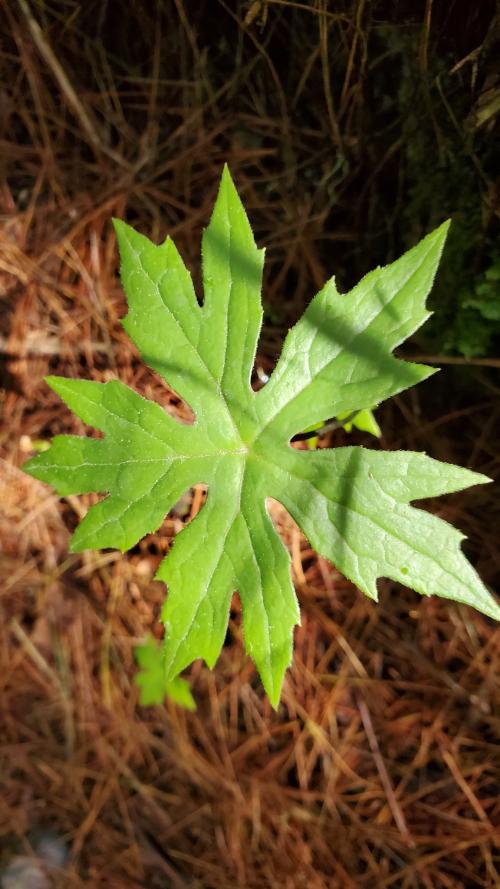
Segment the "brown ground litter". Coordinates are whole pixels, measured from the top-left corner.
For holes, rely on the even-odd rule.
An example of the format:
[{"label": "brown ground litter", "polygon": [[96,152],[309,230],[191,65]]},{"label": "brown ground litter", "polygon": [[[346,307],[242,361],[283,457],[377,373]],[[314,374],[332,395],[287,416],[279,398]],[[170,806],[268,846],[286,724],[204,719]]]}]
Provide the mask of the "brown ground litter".
[{"label": "brown ground litter", "polygon": [[[214,672],[197,663],[188,671],[199,709],[192,715],[170,704],[143,710],[133,680],[133,648],[156,623],[165,589],[152,576],[177,531],[201,504],[196,492],[187,499],[188,516],[170,515],[160,530],[125,555],[113,552],[68,553],[69,534],[94,497],[58,497],[19,470],[35,445],[60,432],[88,433],[41,381],[46,372],[103,380],[116,377],[182,414],[184,406],[141,362],[119,325],[125,301],[116,277],[116,245],[109,218],[122,215],[156,239],[169,231],[199,280],[199,245],[224,159],[229,161],[261,244],[267,244],[266,319],[258,360],[270,370],[284,331],[315,289],[354,246],[390,157],[354,143],[358,116],[368,113],[360,91],[366,63],[367,12],[364,3],[213,3],[222,26],[219,37],[207,36],[214,19],[181,0],[165,4],[51,3],[21,1],[4,4],[0,106],[3,177],[0,226],[0,327],[2,423],[0,438],[0,883],[17,857],[36,854],[44,831],[63,849],[61,867],[46,867],[46,885],[68,887],[242,889],[348,889],[354,887],[447,889],[500,886],[499,632],[490,620],[465,607],[428,599],[382,581],[379,606],[372,604],[314,553],[278,504],[272,513],[290,549],[303,615],[279,711],[272,712],[242,645],[239,605],[235,597],[227,642]],[[371,447],[408,447],[499,476],[500,390],[492,369],[461,364],[388,404],[378,414],[385,438]],[[467,551],[487,584],[498,585],[500,512],[494,486],[483,486],[429,505],[468,534]],[[345,214],[353,198],[353,170],[332,170],[332,152],[342,144],[358,175],[364,164],[372,173],[356,212]],[[279,57],[282,45],[292,39],[302,73],[292,92]],[[333,91],[328,79],[333,34],[342,51],[343,78]],[[421,61],[437,13],[428,1],[414,18],[422,29]],[[482,40],[480,24],[471,13],[469,40]],[[314,17],[315,39],[301,27],[308,17]],[[218,53],[220,76],[213,76],[212,55]],[[149,45],[142,68],[137,57]]]}]

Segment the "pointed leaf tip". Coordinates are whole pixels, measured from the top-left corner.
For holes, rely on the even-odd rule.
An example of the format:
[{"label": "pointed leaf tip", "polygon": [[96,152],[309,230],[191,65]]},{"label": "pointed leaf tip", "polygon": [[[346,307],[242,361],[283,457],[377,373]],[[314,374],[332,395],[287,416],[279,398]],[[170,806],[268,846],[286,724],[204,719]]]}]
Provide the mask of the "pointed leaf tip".
[{"label": "pointed leaf tip", "polygon": [[62,376],[49,374],[43,377],[44,382],[61,398],[61,393],[72,381],[71,379]]},{"label": "pointed leaf tip", "polygon": [[[234,200],[246,217],[246,212],[242,203],[240,196],[229,167],[226,162],[223,167],[219,185],[218,194],[224,193],[227,188],[227,193],[230,199]],[[249,222],[248,224],[249,230],[250,228]]]},{"label": "pointed leaf tip", "polygon": [[126,231],[130,226],[122,219],[115,217],[112,218],[112,224],[118,240],[124,235]]}]

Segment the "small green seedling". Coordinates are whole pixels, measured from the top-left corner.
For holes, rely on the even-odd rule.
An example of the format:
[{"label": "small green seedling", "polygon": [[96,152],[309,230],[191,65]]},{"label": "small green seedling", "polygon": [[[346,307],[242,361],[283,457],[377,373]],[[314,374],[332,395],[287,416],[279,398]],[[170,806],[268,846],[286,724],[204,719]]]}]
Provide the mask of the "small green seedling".
[{"label": "small green seedling", "polygon": [[141,644],[135,647],[135,658],[140,669],[135,678],[136,683],[140,689],[140,702],[144,707],[157,703],[161,703],[166,696],[185,709],[194,710],[196,706],[188,681],[178,676],[166,681],[161,647],[151,635]]},{"label": "small green seedling", "polygon": [[318,553],[327,558],[369,597],[377,600],[377,578],[388,577],[426,595],[437,595],[473,606],[493,618],[500,619],[500,609],[460,550],[463,536],[443,520],[409,504],[412,500],[433,497],[489,481],[484,475],[431,459],[423,453],[374,451],[354,446],[314,450],[292,447],[291,438],[328,417],[351,416],[431,376],[433,369],[393,357],[392,351],[429,318],[425,304],[441,255],[449,223],[444,223],[394,263],[369,273],[349,294],[338,293],[333,277],[327,282],[286,337],[283,350],[269,382],[256,393],[250,383],[262,317],[261,284],[264,252],[256,247],[248,219],[226,167],[209,226],[202,237],[204,304],[199,306],[189,273],[170,238],[158,247],[121,221],[114,222],[121,254],[121,274],[130,309],[122,324],[144,359],[195,412],[194,425],[181,424],[160,405],[144,399],[119,381],[101,383],[50,376],[46,382],[84,422],[104,432],[104,439],[57,435],[49,450],[33,458],[23,468],[34,477],[51,483],[61,495],[106,491],[108,496],[91,508],[72,538],[71,550],[112,547],[125,551],[162,524],[166,514],[186,490],[199,483],[208,485],[208,497],[198,516],[179,534],[156,576],[169,585],[162,616],[166,632],[161,654],[148,644],[140,656],[144,699],[158,700],[185,667],[198,657],[214,666],[226,635],[232,592],[238,590],[242,602],[245,648],[255,662],[271,702],[276,708],[292,651],[293,628],[299,621],[299,610],[290,572],[290,558],[269,516],[265,498],[274,498],[288,510]]}]

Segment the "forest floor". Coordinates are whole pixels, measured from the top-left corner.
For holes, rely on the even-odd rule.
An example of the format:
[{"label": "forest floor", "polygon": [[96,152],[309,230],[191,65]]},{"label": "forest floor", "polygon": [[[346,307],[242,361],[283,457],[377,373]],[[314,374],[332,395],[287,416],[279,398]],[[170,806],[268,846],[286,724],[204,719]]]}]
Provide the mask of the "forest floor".
[{"label": "forest floor", "polygon": [[[270,302],[257,361],[270,372],[290,318],[331,272],[315,242],[323,221],[314,206],[295,206],[291,182],[280,180],[280,191],[254,191],[254,176],[273,150],[240,138],[229,147],[220,139],[229,118],[222,113],[205,120],[196,103],[185,106],[171,145],[149,157],[155,110],[134,164],[95,131],[89,110],[95,100],[59,77],[46,31],[40,47],[28,17],[9,14],[12,42],[3,59],[16,71],[3,113],[14,120],[21,106],[22,134],[4,135],[4,150],[13,173],[3,184],[0,237],[1,361],[0,522],[0,886],[31,866],[32,880],[15,886],[226,889],[347,889],[356,887],[445,889],[500,886],[500,635],[493,622],[469,608],[419,595],[382,580],[378,605],[368,600],[311,549],[283,508],[273,505],[273,517],[289,549],[303,617],[279,709],[273,712],[243,648],[239,604],[235,597],[226,644],[213,672],[196,662],[188,672],[198,710],[189,713],[170,702],[146,709],[139,706],[132,649],[150,632],[157,634],[164,587],[152,577],[176,534],[202,507],[203,492],[192,490],[160,529],[125,555],[114,551],[68,554],[69,535],[95,497],[57,497],[51,489],[22,473],[22,463],[55,433],[88,433],[42,381],[47,373],[104,380],[117,378],[182,415],[184,408],[159,379],[144,366],[118,323],[125,313],[111,216],[124,216],[154,238],[170,232],[197,275],[201,227],[207,223],[223,161],[228,160],[262,244],[271,243],[266,289]],[[382,441],[336,431],[329,444],[360,443],[377,448],[418,450],[498,478],[500,470],[500,388],[493,370],[463,361],[382,407],[376,414],[383,431]],[[460,528],[467,536],[464,548],[487,585],[500,589],[500,504],[494,485],[480,487],[425,505]],[[292,269],[296,297],[280,313],[278,293],[289,283]],[[109,84],[103,94],[118,116],[117,98]],[[71,113],[59,111],[54,77]],[[339,233],[340,242],[353,240],[350,231]],[[269,139],[278,139],[267,119]]]}]

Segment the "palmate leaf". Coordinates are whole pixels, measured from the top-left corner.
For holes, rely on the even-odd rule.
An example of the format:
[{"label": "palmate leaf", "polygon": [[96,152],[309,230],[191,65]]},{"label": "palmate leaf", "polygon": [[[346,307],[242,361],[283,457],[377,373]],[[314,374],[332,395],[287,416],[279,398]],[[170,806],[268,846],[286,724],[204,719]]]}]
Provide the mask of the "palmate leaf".
[{"label": "palmate leaf", "polygon": [[345,415],[377,403],[428,377],[434,370],[395,358],[391,352],[428,318],[425,302],[436,271],[447,230],[445,223],[392,265],[372,271],[349,294],[339,294],[331,278],[287,336],[280,359],[266,387],[255,393],[250,382],[262,315],[260,291],[264,253],[256,247],[248,219],[226,168],[212,217],[203,237],[204,306],[198,304],[189,274],[170,239],[158,247],[122,222],[115,222],[122,262],[121,273],[130,308],[123,325],[144,359],[194,409],[195,425],[182,424],[119,382],[103,383],[48,377],[47,382],[84,422],[104,432],[103,440],[58,435],[48,451],[32,459],[24,468],[34,476],[52,484],[61,495],[98,491],[109,495],[89,511],[72,538],[72,549],[115,547],[125,551],[158,526],[185,490],[198,483],[208,484],[208,499],[198,515],[179,535],[156,575],[169,585],[162,617],[166,628],[163,656],[164,680],[169,683],[196,657],[214,665],[226,634],[231,596],[236,589],[242,601],[245,647],[257,666],[271,702],[277,706],[284,674],[291,660],[293,627],[299,622],[299,610],[291,578],[289,556],[270,519],[265,498],[273,497],[286,507],[316,549],[374,600],[377,596],[377,578],[389,577],[427,595],[437,595],[469,604],[498,620],[499,608],[461,552],[461,534],[428,512],[409,506],[412,500],[435,496],[489,480],[484,476],[410,452],[375,452],[356,447],[303,451],[291,447],[292,436],[328,417]]}]

